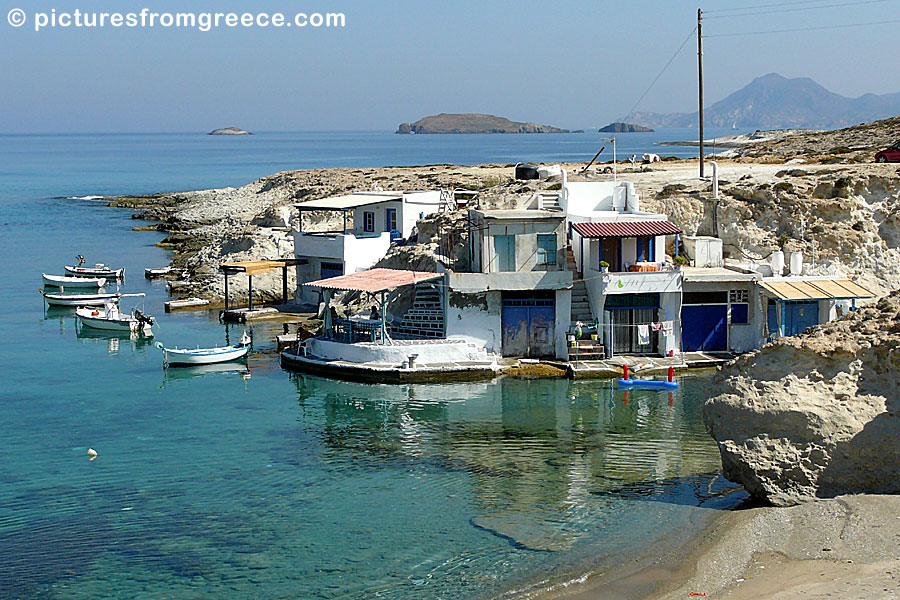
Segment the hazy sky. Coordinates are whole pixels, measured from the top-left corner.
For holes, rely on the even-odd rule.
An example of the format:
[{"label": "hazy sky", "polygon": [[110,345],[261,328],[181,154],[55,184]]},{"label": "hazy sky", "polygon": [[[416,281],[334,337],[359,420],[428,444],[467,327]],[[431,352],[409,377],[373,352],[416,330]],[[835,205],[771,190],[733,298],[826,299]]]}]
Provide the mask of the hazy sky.
[{"label": "hazy sky", "polygon": [[[231,124],[252,130],[394,129],[398,123],[440,112],[483,112],[569,128],[589,128],[620,118],[628,111],[696,24],[696,2],[619,0],[535,2],[525,1],[256,1],[69,1],[1,0],[0,18],[14,8],[23,8],[28,21],[18,29],[1,20],[0,53],[0,132],[203,131]],[[719,100],[759,76],[774,71],[788,77],[808,76],[835,92],[854,97],[866,93],[900,93],[900,62],[896,46],[899,23],[854,28],[705,39],[706,104]],[[66,11],[137,12],[146,6],[156,12],[210,11],[261,12],[344,12],[345,28],[223,28],[207,32],[181,28],[34,28],[34,12]],[[789,2],[759,11],[802,9],[790,12],[716,19],[715,10],[776,3],[772,0],[742,2],[723,0],[706,4],[705,35],[836,25],[900,19],[900,0]],[[637,109],[644,111],[688,111],[696,109],[696,41],[692,38]],[[852,3],[809,11],[810,6]]]}]

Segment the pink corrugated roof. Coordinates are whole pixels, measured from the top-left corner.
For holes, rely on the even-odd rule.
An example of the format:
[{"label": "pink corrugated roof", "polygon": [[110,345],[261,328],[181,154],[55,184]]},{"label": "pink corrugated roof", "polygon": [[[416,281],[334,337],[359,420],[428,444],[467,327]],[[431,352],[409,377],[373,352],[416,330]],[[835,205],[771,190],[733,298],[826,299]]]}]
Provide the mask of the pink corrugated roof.
[{"label": "pink corrugated roof", "polygon": [[583,222],[573,224],[574,229],[585,238],[592,238],[611,237],[615,238],[666,235],[682,233],[680,229],[674,224],[668,221],[649,221],[629,221],[594,223]]},{"label": "pink corrugated roof", "polygon": [[369,270],[306,283],[304,285],[317,288],[343,290],[371,292],[378,292],[443,277],[437,273],[379,268]]}]

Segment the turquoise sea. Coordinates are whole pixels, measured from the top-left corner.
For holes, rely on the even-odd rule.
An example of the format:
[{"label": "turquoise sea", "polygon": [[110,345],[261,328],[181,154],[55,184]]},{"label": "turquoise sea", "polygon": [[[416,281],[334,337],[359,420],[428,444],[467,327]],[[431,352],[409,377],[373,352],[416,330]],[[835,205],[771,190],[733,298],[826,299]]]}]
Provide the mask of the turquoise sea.
[{"label": "turquoise sea", "polygon": [[[158,232],[134,232],[130,213],[83,198],[95,195],[237,185],[281,169],[326,166],[534,160],[571,160],[592,144],[569,154],[548,136],[467,136],[469,148],[454,136],[404,136],[346,132],[334,140],[329,134],[274,134],[237,139],[183,134],[84,136],[0,136],[0,298],[0,410],[0,599],[151,598],[410,598],[484,599],[533,593],[683,540],[744,497],[718,475],[718,453],[699,420],[705,379],[685,376],[678,392],[618,392],[610,383],[507,379],[486,383],[386,386],[357,384],[289,374],[279,367],[273,341],[278,325],[253,325],[254,352],[244,369],[222,372],[163,370],[161,355],[151,342],[78,329],[72,312],[44,309],[38,290],[41,272],[58,273],[78,254],[127,268],[123,291],[146,293],[145,310],[158,318],[157,339],[181,346],[220,344],[241,334],[241,328],[220,325],[214,312],[163,313],[164,285],[143,279],[143,268],[167,263]],[[89,446],[100,455],[88,461]]]}]

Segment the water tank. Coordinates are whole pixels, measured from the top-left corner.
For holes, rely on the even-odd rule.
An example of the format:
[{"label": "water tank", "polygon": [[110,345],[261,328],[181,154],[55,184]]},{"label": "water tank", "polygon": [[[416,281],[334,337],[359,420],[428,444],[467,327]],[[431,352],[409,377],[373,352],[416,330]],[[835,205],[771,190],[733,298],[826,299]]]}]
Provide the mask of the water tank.
[{"label": "water tank", "polygon": [[790,273],[793,275],[801,275],[803,266],[803,259],[802,252],[797,251],[791,253],[790,260]]},{"label": "water tank", "polygon": [[784,255],[783,251],[779,250],[774,250],[771,255],[771,262],[770,262],[773,273],[773,275],[779,276],[783,274],[785,263]]}]

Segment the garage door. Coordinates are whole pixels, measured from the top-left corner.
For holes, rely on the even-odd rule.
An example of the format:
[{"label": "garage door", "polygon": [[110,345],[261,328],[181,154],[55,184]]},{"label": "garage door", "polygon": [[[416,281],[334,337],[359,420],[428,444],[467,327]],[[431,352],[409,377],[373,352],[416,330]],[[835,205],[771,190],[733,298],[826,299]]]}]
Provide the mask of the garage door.
[{"label": "garage door", "polygon": [[551,297],[518,297],[508,298],[504,297],[502,309],[502,356],[549,357],[555,356],[555,300]]},{"label": "garage door", "polygon": [[801,333],[808,328],[817,325],[819,314],[817,301],[811,302],[786,302],[784,308],[784,335],[791,336]]},{"label": "garage door", "polygon": [[727,305],[684,305],[682,309],[682,346],[684,351],[727,351]]}]

